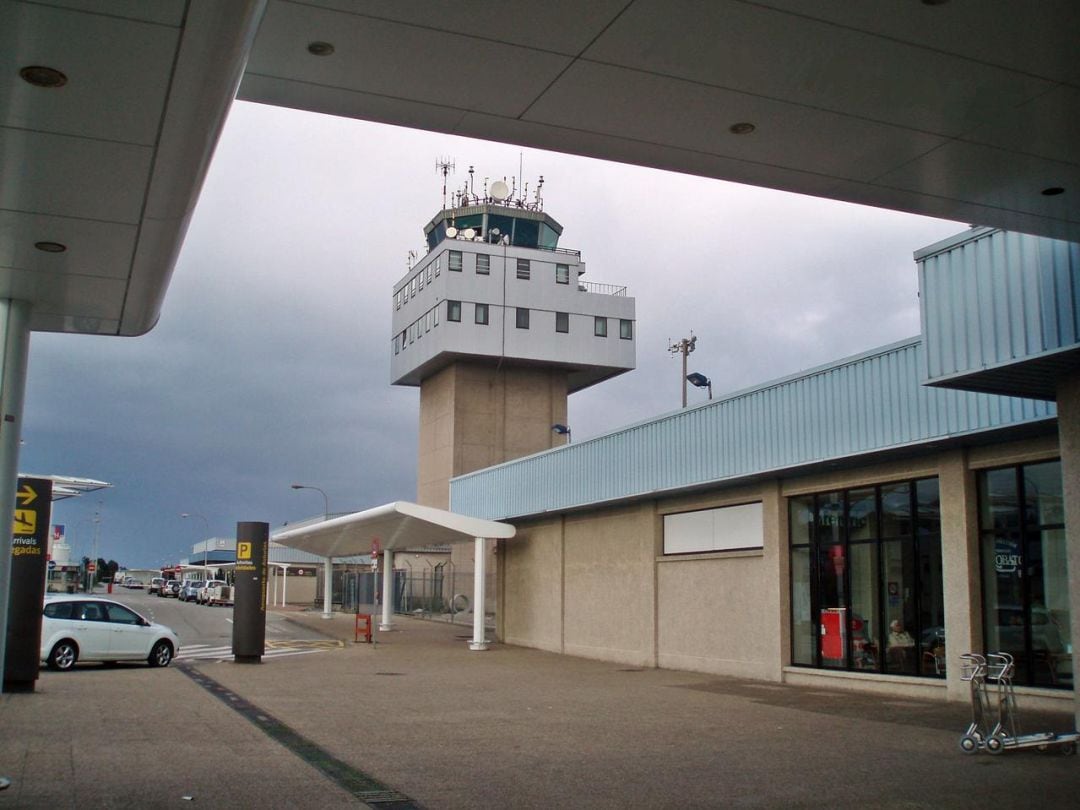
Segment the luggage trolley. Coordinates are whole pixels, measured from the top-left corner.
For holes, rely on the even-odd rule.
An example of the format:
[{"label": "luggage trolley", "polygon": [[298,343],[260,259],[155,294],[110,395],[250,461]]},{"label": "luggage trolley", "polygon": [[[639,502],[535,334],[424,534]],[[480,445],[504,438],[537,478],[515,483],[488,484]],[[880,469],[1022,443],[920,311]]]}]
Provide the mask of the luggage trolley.
[{"label": "luggage trolley", "polygon": [[1029,734],[1020,734],[1012,678],[1015,666],[1013,657],[1009,653],[999,652],[983,656],[972,652],[961,655],[961,678],[971,683],[972,701],[972,721],[958,743],[964,753],[974,753],[982,748],[992,754],[999,754],[1007,750],[1026,748],[1048,749],[1050,745],[1059,746],[1062,754],[1069,755],[1075,752],[1080,732],[1040,732]]},{"label": "luggage trolley", "polygon": [[960,749],[966,753],[974,753],[984,746],[991,732],[989,699],[985,686],[987,660],[984,656],[974,653],[960,654],[962,680],[969,682],[971,694],[972,720],[967,729],[959,740]]}]

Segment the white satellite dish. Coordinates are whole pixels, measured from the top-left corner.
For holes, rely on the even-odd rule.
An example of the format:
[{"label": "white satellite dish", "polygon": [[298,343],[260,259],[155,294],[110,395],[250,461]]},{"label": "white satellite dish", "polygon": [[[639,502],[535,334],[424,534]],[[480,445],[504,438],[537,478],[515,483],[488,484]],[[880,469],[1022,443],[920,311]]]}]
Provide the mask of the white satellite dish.
[{"label": "white satellite dish", "polygon": [[466,228],[462,233],[463,237],[467,240],[472,240],[475,235],[475,230],[472,228]]},{"label": "white satellite dish", "polygon": [[446,236],[449,238],[456,238],[458,231],[455,227],[451,226],[446,228]]},{"label": "white satellite dish", "polygon": [[509,196],[510,192],[508,185],[503,180],[495,180],[490,187],[490,196],[494,199],[500,202],[505,200]]}]

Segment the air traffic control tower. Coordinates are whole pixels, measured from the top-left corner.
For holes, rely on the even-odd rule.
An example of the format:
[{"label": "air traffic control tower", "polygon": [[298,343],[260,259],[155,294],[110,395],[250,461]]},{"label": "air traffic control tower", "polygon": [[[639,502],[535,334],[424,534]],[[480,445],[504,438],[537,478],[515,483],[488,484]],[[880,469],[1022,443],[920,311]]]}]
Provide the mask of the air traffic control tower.
[{"label": "air traffic control tower", "polygon": [[585,265],[579,252],[558,246],[563,227],[542,209],[542,177],[531,200],[504,180],[485,181],[477,194],[471,167],[466,187],[454,193],[448,208],[445,181],[448,164],[440,164],[444,176],[443,209],[424,228],[427,251],[393,287],[391,383],[420,387],[420,418],[417,502],[448,509],[450,478],[550,448],[569,439],[552,428],[567,425],[567,396],[635,367],[635,302],[621,286],[584,282]]}]

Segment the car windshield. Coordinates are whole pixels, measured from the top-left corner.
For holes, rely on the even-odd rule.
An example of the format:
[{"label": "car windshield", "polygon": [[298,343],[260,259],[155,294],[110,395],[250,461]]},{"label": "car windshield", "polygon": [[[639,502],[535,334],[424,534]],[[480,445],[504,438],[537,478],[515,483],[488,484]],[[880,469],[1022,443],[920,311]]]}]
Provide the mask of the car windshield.
[{"label": "car windshield", "polygon": [[201,581],[196,581],[192,583],[191,582],[191,587],[193,587],[198,588],[203,586],[205,582]]}]

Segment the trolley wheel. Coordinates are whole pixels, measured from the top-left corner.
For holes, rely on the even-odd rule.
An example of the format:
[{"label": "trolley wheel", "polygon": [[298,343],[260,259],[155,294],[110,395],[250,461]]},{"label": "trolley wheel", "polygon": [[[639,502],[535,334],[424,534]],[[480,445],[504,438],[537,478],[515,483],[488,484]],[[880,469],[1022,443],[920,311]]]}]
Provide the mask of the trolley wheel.
[{"label": "trolley wheel", "polygon": [[960,750],[964,753],[969,754],[977,753],[980,746],[980,741],[975,735],[969,734],[965,734],[960,738],[959,743]]},{"label": "trolley wheel", "polygon": [[1076,753],[1076,742],[1067,742],[1060,745],[1060,750],[1063,756],[1070,756]]},{"label": "trolley wheel", "polygon": [[993,735],[988,737],[985,743],[986,750],[992,754],[1001,754],[1004,750],[1004,738],[1000,735]]}]

